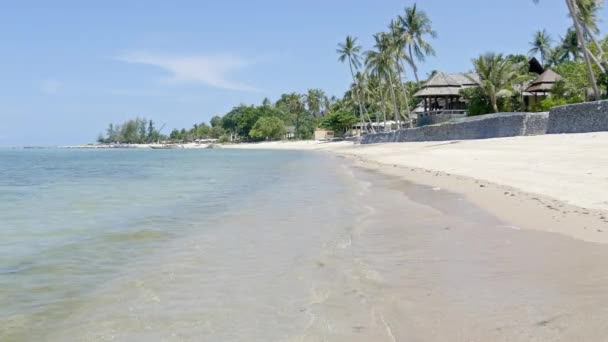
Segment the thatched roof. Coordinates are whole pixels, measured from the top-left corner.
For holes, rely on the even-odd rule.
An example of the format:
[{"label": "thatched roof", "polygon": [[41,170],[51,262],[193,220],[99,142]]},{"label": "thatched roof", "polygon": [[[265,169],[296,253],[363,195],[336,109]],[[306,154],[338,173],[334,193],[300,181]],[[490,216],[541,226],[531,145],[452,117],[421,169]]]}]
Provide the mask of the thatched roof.
[{"label": "thatched roof", "polygon": [[414,95],[416,97],[430,97],[459,96],[461,88],[463,88],[477,85],[479,81],[479,76],[474,73],[449,73],[437,72],[424,84],[421,90]]},{"label": "thatched roof", "polygon": [[534,93],[541,92],[550,92],[556,82],[562,79],[562,77],[551,69],[547,69],[546,71],[542,73],[539,77],[534,80],[526,90],[526,92]]}]

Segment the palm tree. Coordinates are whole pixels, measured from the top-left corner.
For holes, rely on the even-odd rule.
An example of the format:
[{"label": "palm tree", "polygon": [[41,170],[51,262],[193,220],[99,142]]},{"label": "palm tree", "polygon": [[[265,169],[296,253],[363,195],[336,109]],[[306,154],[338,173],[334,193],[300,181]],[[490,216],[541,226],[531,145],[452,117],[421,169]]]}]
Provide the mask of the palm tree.
[{"label": "palm tree", "polygon": [[433,38],[437,38],[437,33],[432,28],[432,22],[428,16],[424,11],[418,11],[416,4],[414,6],[405,8],[404,16],[399,16],[398,19],[403,29],[407,46],[409,58],[409,61],[413,70],[416,81],[419,82],[418,73],[418,69],[415,62],[414,57],[419,61],[424,61],[427,56],[436,54],[431,45],[425,40],[425,36],[428,35]]},{"label": "palm tree", "polygon": [[407,45],[407,36],[404,30],[398,22],[392,20],[389,26],[390,33],[391,49],[395,59],[396,70],[398,78],[398,83],[400,86],[406,110],[407,119],[409,123],[409,127],[412,128],[412,123],[408,96],[404,84],[404,79],[403,74],[405,73],[404,60],[408,62],[411,66],[413,62],[407,53],[405,53],[405,48]]},{"label": "palm tree", "polygon": [[579,57],[581,51],[578,43],[578,39],[575,31],[573,28],[569,28],[566,32],[566,35],[562,39],[561,45],[560,47],[564,54],[564,59],[571,59],[576,61]]},{"label": "palm tree", "polygon": [[[374,109],[375,113],[381,112],[383,117],[384,127],[385,131],[387,126],[387,121],[385,95],[384,97],[386,85],[383,79],[376,74],[370,74],[367,84],[367,93],[369,97],[369,101]],[[380,122],[379,121],[376,113],[376,122]]]},{"label": "palm tree", "polygon": [[[475,71],[480,76],[480,88],[490,100],[494,113],[498,112],[497,95],[500,91],[508,89],[517,76],[517,68],[510,59],[504,58],[502,54],[487,53],[472,61]],[[473,79],[468,76],[472,81],[475,81]]]},{"label": "palm tree", "polygon": [[562,63],[566,60],[568,59],[568,54],[565,49],[561,46],[556,46],[548,51],[546,59],[546,65],[552,67],[557,66],[557,65]]},{"label": "palm tree", "polygon": [[551,49],[552,39],[548,33],[545,29],[536,32],[534,36],[533,41],[529,44],[533,47],[529,51],[529,56],[540,54],[541,58],[541,64],[545,65],[546,57]]},{"label": "palm tree", "polygon": [[[361,66],[360,55],[362,48],[360,45],[357,45],[357,39],[351,36],[347,36],[345,42],[338,45],[337,53],[339,54],[339,61],[343,63],[348,60],[351,76],[354,84],[356,83],[355,74],[355,69],[357,69]],[[357,99],[358,104],[361,127],[363,126],[363,111],[362,106],[358,92],[355,95]]]},{"label": "palm tree", "polygon": [[322,108],[324,105],[326,96],[323,90],[319,89],[309,89],[305,97],[308,110],[316,119],[322,115]]},{"label": "palm tree", "polygon": [[296,121],[295,124],[295,138],[298,139],[299,135],[300,121],[300,117],[302,113],[305,109],[303,102],[303,96],[294,92],[283,96],[289,113],[295,116]]},{"label": "palm tree", "polygon": [[[587,46],[585,37],[590,35],[590,29],[586,21],[592,20],[593,16],[588,12],[592,12],[592,8],[596,10],[599,8],[599,0],[565,0],[571,18],[572,18],[579,46],[582,51],[587,71],[587,75],[594,92],[595,98],[600,99],[600,94],[591,63],[592,56]],[[593,56],[594,61],[600,66],[601,63]],[[533,0],[534,3],[539,3],[540,0]],[[589,4],[594,3],[594,6]]]},{"label": "palm tree", "polygon": [[394,77],[395,63],[392,54],[390,40],[388,34],[384,33],[374,34],[375,44],[375,50],[369,51],[366,52],[366,65],[369,71],[381,78],[384,78],[388,83],[392,101],[393,104],[394,116],[396,120],[400,116],[396,96],[394,84]]}]

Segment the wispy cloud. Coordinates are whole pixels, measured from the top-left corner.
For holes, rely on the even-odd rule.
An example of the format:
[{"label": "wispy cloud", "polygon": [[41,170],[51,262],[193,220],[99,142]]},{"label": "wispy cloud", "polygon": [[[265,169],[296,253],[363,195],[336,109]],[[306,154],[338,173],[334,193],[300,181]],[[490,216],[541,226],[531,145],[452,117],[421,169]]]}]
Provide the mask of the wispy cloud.
[{"label": "wispy cloud", "polygon": [[237,81],[230,80],[229,76],[235,72],[251,65],[252,61],[231,55],[216,55],[210,56],[196,55],[184,56],[156,54],[141,52],[131,52],[118,57],[118,60],[129,63],[149,65],[161,68],[172,74],[168,80],[170,83],[201,83],[210,86],[223,89],[242,91],[258,91],[256,88]]},{"label": "wispy cloud", "polygon": [[51,95],[56,94],[60,91],[62,87],[62,83],[56,80],[44,80],[40,82],[39,83],[39,88],[42,93]]}]

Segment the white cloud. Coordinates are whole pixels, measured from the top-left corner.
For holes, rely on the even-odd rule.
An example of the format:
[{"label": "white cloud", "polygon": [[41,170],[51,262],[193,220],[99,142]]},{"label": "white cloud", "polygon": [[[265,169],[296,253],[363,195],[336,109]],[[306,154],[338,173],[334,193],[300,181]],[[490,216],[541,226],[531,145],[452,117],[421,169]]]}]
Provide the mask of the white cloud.
[{"label": "white cloud", "polygon": [[51,94],[56,94],[60,91],[62,87],[62,83],[58,81],[54,80],[44,80],[39,83],[39,87],[40,91],[46,94],[53,95]]},{"label": "white cloud", "polygon": [[133,52],[119,57],[118,60],[129,63],[142,64],[155,66],[164,69],[172,75],[168,80],[172,83],[202,83],[217,88],[242,91],[257,91],[257,89],[246,84],[234,81],[228,79],[229,74],[253,64],[251,62],[235,56],[229,55],[201,56],[202,55],[190,56],[184,56],[153,54],[141,52]]}]

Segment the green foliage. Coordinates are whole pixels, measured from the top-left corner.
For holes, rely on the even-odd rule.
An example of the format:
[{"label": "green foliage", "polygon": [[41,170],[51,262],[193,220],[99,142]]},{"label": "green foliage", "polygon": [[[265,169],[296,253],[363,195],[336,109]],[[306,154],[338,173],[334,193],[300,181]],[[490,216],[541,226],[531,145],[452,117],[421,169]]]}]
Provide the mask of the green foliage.
[{"label": "green foliage", "polygon": [[155,129],[153,121],[147,121],[146,119],[136,118],[137,119],[129,120],[121,124],[109,124],[105,137],[101,133],[97,140],[100,143],[128,143],[132,144],[137,143],[151,143],[161,138],[160,132]]},{"label": "green foliage", "polygon": [[351,127],[358,122],[358,118],[351,112],[343,111],[337,111],[335,112],[331,112],[327,115],[322,118],[320,123],[320,127],[328,129],[333,131],[338,134],[343,134]]},{"label": "green foliage", "polygon": [[550,96],[541,101],[540,106],[540,111],[549,111],[551,108],[567,104],[567,100],[563,98],[553,97],[554,96]]},{"label": "green foliage", "polygon": [[586,96],[586,91],[590,86],[589,80],[586,73],[586,68],[583,62],[568,61],[558,65],[553,70],[563,77],[565,90],[565,96],[571,98],[584,99]]},{"label": "green foliage", "polygon": [[489,98],[480,87],[471,87],[469,88],[461,89],[460,94],[464,100],[468,103],[469,109],[469,115],[473,116],[487,114],[492,112],[492,106]]},{"label": "green foliage", "polygon": [[216,115],[211,118],[210,123],[211,127],[214,128],[222,125],[222,117]]},{"label": "green foliage", "polygon": [[498,112],[498,94],[503,90],[508,90],[512,87],[513,83],[518,76],[520,66],[513,62],[511,59],[503,57],[503,55],[490,52],[483,55],[473,60],[473,65],[480,78],[480,88],[489,100],[492,107],[492,112]]},{"label": "green foliage", "polygon": [[218,140],[218,143],[223,143],[221,144],[227,143],[231,141],[230,136],[226,134],[225,134],[221,136],[220,136]]},{"label": "green foliage", "polygon": [[249,133],[249,137],[259,140],[265,139],[266,140],[274,140],[279,139],[286,134],[287,131],[284,122],[280,118],[272,116],[261,116],[256,122]]}]

